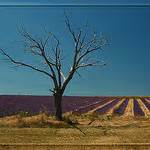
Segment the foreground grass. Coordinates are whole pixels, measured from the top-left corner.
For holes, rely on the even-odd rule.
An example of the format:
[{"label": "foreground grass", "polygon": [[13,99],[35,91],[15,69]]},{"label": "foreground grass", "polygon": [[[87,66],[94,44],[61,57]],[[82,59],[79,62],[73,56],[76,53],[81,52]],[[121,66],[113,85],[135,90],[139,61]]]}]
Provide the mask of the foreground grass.
[{"label": "foreground grass", "polygon": [[138,127],[134,126],[118,127],[94,127],[80,126],[80,129],[85,132],[86,135],[84,135],[78,130],[74,128],[0,128],[0,143],[39,143],[60,144],[75,144],[79,145],[84,144],[90,144],[111,143],[150,143],[150,138],[149,140],[150,134],[150,127]]},{"label": "foreground grass", "polygon": [[106,117],[101,117],[99,118],[91,116],[69,116],[66,120],[70,121],[70,119],[74,122],[79,122],[76,124],[76,128],[69,125],[65,122],[60,122],[56,121],[53,117],[49,117],[44,114],[41,114],[36,116],[26,117],[14,116],[2,118],[0,120],[0,150],[9,150],[7,149],[16,150],[31,150],[29,149],[47,150],[51,149],[58,150],[60,149],[71,150],[69,149],[76,150],[84,149],[89,150],[93,149],[96,150],[102,149],[117,150],[148,150],[150,145],[150,122],[149,118],[127,118],[115,117],[111,118],[110,116]]},{"label": "foreground grass", "polygon": [[[23,150],[29,149],[48,150],[50,146],[57,146],[51,149],[64,149],[68,150],[73,149],[85,149],[82,145],[86,146],[86,149],[118,149],[116,150],[123,149],[118,147],[113,147],[109,144],[126,144],[125,149],[145,149],[147,150],[150,145],[150,118],[131,118],[112,116],[103,116],[87,115],[81,116],[69,115],[71,114],[65,116],[65,121],[58,122],[60,121],[55,120],[53,116],[48,116],[45,114],[41,114],[34,116],[25,116],[19,115],[0,118],[0,150],[10,149],[14,150],[18,149]],[[101,147],[90,147],[95,145],[101,145]],[[131,147],[131,143],[140,144],[142,145],[132,145]],[[74,123],[74,127],[69,124],[69,122]],[[65,147],[65,145],[74,146],[72,147]],[[106,146],[102,145],[106,143]],[[145,145],[149,143],[149,145]]]}]

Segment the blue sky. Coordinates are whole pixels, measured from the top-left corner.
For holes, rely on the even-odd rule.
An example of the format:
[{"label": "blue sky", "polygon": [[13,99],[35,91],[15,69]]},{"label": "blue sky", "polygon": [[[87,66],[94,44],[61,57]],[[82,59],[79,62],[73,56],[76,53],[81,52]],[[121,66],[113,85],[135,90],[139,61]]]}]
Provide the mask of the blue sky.
[{"label": "blue sky", "polygon": [[[20,41],[20,36],[17,31],[17,26],[23,24],[26,28],[29,31],[35,35],[41,36],[43,32],[43,27],[45,27],[50,31],[54,32],[57,36],[61,38],[64,45],[62,46],[65,52],[69,55],[71,48],[71,44],[69,44],[67,34],[65,30],[63,12],[67,9],[70,13],[74,26],[77,27],[81,26],[88,20],[91,29],[95,30],[99,33],[103,33],[111,38],[111,44],[105,48],[103,55],[107,64],[104,68],[97,68],[81,71],[82,77],[75,76],[75,78],[66,90],[65,95],[149,95],[150,91],[149,84],[150,86],[150,63],[149,59],[150,53],[149,49],[150,49],[149,41],[150,37],[150,9],[147,7],[120,7],[90,7],[85,8],[77,7],[69,8],[59,7],[41,8],[35,7],[29,8],[23,7],[25,8],[7,8],[0,7],[0,17],[1,21],[0,28],[0,46],[6,49],[9,53],[18,58],[22,57],[29,62],[29,58],[21,52],[22,46],[18,41]],[[6,63],[0,61],[0,66],[1,70],[0,77],[0,94],[23,94],[44,95],[48,95],[49,93],[48,89],[51,87],[51,83],[49,82],[48,78],[43,75],[27,69],[15,69]]]}]

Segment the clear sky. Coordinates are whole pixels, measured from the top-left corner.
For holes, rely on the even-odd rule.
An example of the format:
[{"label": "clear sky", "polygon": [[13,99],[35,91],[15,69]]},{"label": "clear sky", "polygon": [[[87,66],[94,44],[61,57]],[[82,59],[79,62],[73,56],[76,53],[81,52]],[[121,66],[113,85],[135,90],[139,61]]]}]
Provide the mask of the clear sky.
[{"label": "clear sky", "polygon": [[[150,53],[150,7],[117,7],[74,7],[70,8],[60,7],[34,7],[30,8],[24,7],[25,8],[11,7],[0,7],[0,46],[6,49],[11,54],[17,58],[22,58],[28,61],[30,58],[25,55],[21,52],[22,47],[19,41],[21,40],[16,27],[22,24],[26,27],[26,29],[35,35],[41,35],[44,27],[53,32],[62,39],[63,50],[68,54],[71,50],[71,43],[66,35],[63,13],[66,9],[71,13],[72,21],[75,27],[80,27],[88,20],[90,27],[100,33],[103,33],[107,35],[111,38],[111,44],[104,49],[103,55],[107,64],[105,67],[86,70],[81,72],[82,77],[75,76],[75,78],[66,90],[65,95],[150,95],[150,63],[149,59]],[[44,95],[48,95],[51,84],[47,78],[43,75],[27,69],[15,69],[6,63],[0,61],[0,94],[23,94]]]}]

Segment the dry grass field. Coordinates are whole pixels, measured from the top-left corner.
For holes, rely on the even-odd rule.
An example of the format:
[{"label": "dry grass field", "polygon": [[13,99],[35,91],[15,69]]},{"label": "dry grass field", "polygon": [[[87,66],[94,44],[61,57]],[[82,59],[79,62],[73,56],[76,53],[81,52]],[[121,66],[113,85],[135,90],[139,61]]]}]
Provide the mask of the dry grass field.
[{"label": "dry grass field", "polygon": [[[4,113],[4,117],[0,118],[0,150],[50,150],[61,150],[59,149],[72,150],[97,150],[101,149],[106,150],[150,150],[150,131],[149,100],[136,98],[136,100],[132,98],[128,99],[124,98],[112,100],[111,98],[107,100],[97,101],[92,103],[81,107],[81,109],[77,104],[77,111],[67,111],[63,113],[64,121],[59,121],[55,120],[54,116],[49,114],[45,111],[47,113],[32,114],[24,112],[20,112],[15,115],[9,116]],[[69,105],[66,107],[66,111],[73,106]],[[89,102],[89,97],[86,101]]]},{"label": "dry grass field", "polygon": [[150,147],[150,118],[127,118],[115,117],[111,118],[107,117],[99,118],[81,117],[77,116],[76,117],[71,116],[70,119],[78,121],[78,124],[76,124],[76,127],[72,127],[65,122],[59,122],[48,116],[44,114],[40,114],[36,116],[26,117],[13,116],[0,119],[0,141],[1,145],[0,146],[0,150],[11,149],[29,150],[32,149],[44,150],[53,149],[67,149],[65,150],[74,149],[117,149],[115,150],[124,149],[142,149],[148,150]]}]

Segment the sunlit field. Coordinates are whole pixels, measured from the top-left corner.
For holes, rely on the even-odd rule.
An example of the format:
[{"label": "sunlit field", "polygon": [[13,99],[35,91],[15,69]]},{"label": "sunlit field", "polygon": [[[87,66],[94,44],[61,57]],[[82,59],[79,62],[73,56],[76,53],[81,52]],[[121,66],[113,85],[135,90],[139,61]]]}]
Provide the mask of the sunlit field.
[{"label": "sunlit field", "polygon": [[[64,96],[62,102],[62,108],[64,113],[68,113],[69,112],[75,114],[81,115],[82,114],[86,114],[107,115],[116,116],[127,117],[148,117],[150,114],[150,98],[148,97],[106,97],[108,96],[100,97],[91,97],[69,96]],[[14,115],[20,113],[20,114],[35,115],[40,113],[38,112],[45,112],[49,114],[50,115],[54,115],[54,102],[53,97],[49,96],[0,96],[0,116],[2,117]]]},{"label": "sunlit field", "polygon": [[[33,145],[39,143],[54,145],[68,144],[75,145],[84,145],[88,144],[93,145],[101,144],[104,146],[104,149],[108,149],[102,144],[120,143],[132,143],[137,144],[150,143],[149,139],[150,133],[150,121],[149,117],[150,113],[150,98],[148,97],[63,97],[63,121],[58,121],[55,119],[53,109],[51,109],[53,105],[52,97],[31,97],[30,101],[28,101],[28,96],[24,97],[14,96],[10,97],[2,96],[1,101],[4,107],[2,108],[10,108],[11,105],[15,106],[2,112],[2,109],[0,112],[1,116],[0,121],[0,143],[4,143],[8,146],[9,144],[20,143],[27,143],[25,144],[33,143]],[[148,149],[148,146],[146,146],[141,149]],[[34,100],[35,105],[32,105]]]}]

